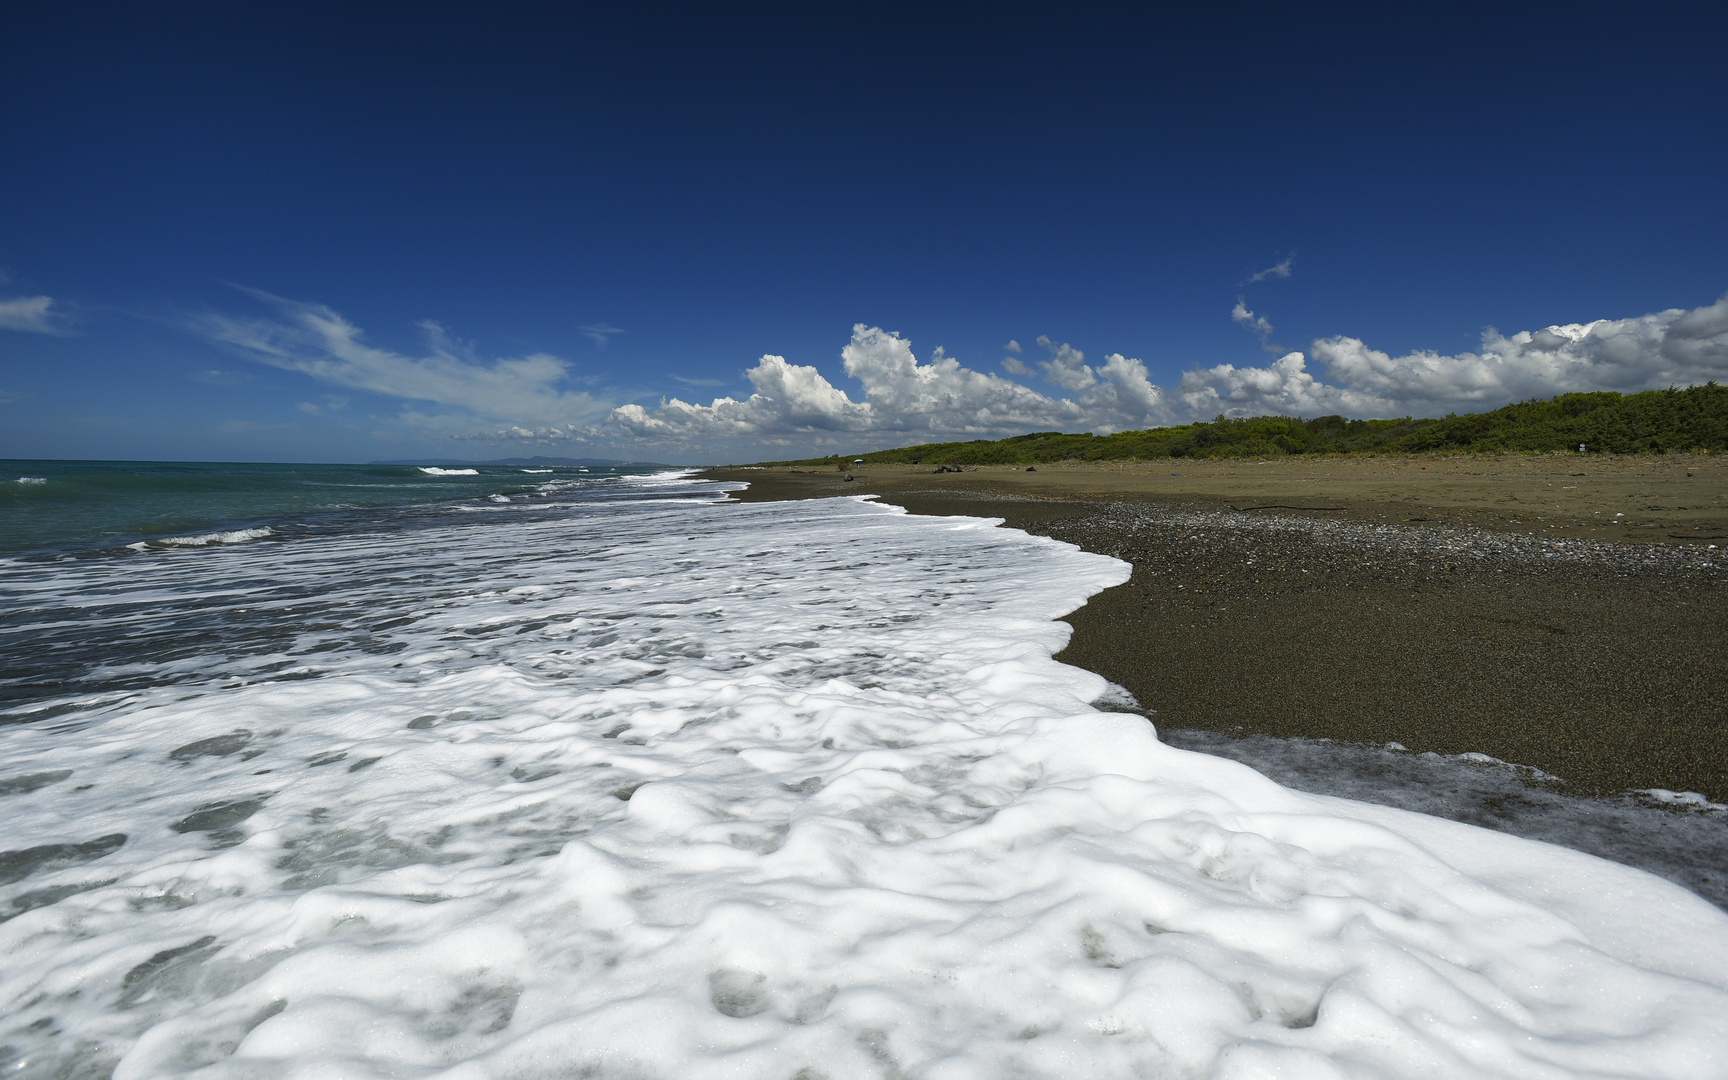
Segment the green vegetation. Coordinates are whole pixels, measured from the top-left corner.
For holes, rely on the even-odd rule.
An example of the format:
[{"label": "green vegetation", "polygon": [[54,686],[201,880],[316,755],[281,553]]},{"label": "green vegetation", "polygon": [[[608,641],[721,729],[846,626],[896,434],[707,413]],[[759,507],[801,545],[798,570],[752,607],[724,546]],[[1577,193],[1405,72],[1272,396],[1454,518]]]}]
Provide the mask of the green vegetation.
[{"label": "green vegetation", "polygon": [[1102,436],[1042,431],[1001,440],[929,444],[860,454],[770,464],[822,464],[861,457],[868,463],[945,464],[1034,464],[1064,460],[1128,460],[1183,457],[1260,458],[1294,454],[1482,453],[1575,451],[1581,442],[1590,453],[1728,452],[1728,387],[1711,382],[1701,386],[1624,395],[1614,392],[1578,393],[1514,404],[1490,412],[1429,419],[1347,420],[1337,415],[1306,419],[1278,416],[1230,419]]}]

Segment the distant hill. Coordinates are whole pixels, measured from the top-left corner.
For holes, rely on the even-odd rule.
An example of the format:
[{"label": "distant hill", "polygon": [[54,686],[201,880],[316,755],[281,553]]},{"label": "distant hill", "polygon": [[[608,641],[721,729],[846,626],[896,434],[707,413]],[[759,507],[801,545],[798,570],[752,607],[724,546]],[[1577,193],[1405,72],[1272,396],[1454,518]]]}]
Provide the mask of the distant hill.
[{"label": "distant hill", "polygon": [[1512,404],[1490,412],[1421,419],[1349,420],[1337,415],[1306,419],[1281,416],[1229,419],[1101,436],[1044,431],[1005,439],[933,444],[777,464],[813,464],[862,457],[866,462],[928,464],[1032,464],[1065,460],[1124,460],[1194,457],[1227,458],[1339,453],[1530,452],[1576,451],[1582,443],[1586,453],[1728,452],[1728,387],[1711,382],[1698,386],[1625,395],[1615,392],[1576,393]]},{"label": "distant hill", "polygon": [[576,458],[533,456],[477,461],[462,460],[447,458],[410,459],[372,461],[367,464],[432,467],[466,466],[593,467],[678,468],[683,467],[658,462],[589,458]]}]

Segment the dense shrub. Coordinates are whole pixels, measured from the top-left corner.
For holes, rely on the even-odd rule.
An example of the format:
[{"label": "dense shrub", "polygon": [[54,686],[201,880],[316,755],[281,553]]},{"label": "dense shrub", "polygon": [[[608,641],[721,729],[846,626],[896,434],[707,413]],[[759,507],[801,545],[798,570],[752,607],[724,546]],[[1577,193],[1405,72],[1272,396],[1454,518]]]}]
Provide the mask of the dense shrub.
[{"label": "dense shrub", "polygon": [[921,464],[1037,464],[1066,460],[1134,460],[1193,457],[1224,458],[1264,458],[1296,454],[1574,451],[1583,443],[1589,453],[1656,453],[1728,450],[1728,388],[1712,382],[1699,386],[1623,395],[1615,392],[1578,393],[1512,404],[1490,412],[1423,419],[1350,420],[1336,415],[1305,419],[1281,416],[1228,419],[1100,436],[1044,431],[1004,439],[934,444],[773,464],[816,464],[862,456],[867,462]]}]

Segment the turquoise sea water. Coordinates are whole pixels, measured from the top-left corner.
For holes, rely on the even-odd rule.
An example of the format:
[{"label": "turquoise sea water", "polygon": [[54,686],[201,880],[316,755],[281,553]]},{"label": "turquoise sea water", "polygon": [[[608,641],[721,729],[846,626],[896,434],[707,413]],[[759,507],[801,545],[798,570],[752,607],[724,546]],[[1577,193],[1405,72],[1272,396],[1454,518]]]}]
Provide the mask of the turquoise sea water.
[{"label": "turquoise sea water", "polygon": [[80,553],[140,544],[182,546],[223,542],[224,535],[258,530],[325,531],[376,523],[381,513],[472,502],[537,497],[583,488],[601,494],[597,486],[622,476],[651,474],[664,469],[492,466],[452,466],[440,470],[415,466],[30,460],[0,459],[0,553]]}]

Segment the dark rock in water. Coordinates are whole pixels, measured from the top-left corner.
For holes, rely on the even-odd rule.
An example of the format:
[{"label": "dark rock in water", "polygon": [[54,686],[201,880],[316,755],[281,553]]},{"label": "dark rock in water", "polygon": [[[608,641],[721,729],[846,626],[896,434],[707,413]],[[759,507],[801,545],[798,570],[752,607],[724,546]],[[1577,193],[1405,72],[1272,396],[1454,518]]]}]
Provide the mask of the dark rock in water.
[{"label": "dark rock in water", "polygon": [[38,908],[50,906],[70,896],[111,885],[117,879],[111,877],[78,883],[51,887],[24,893],[12,898],[7,912],[0,914],[0,924]]},{"label": "dark rock in water", "polygon": [[851,475],[847,475],[843,478],[845,482],[853,482],[856,478]]},{"label": "dark rock in water", "polygon": [[771,1005],[764,987],[766,976],[756,972],[733,969],[722,969],[710,973],[711,1001],[717,1011],[732,1018],[746,1018],[767,1010]]},{"label": "dark rock in water", "polygon": [[1033,472],[1037,471],[1035,466],[1029,466],[1024,470],[1028,472]]},{"label": "dark rock in water", "polygon": [[0,781],[0,796],[19,794],[27,794],[38,789],[68,778],[72,775],[72,769],[13,776]]},{"label": "dark rock in water", "polygon": [[0,852],[0,885],[12,884],[36,873],[84,864],[101,858],[122,846],[127,839],[126,834],[116,833],[78,844],[49,844],[21,850]]},{"label": "dark rock in water", "polygon": [[130,1007],[150,996],[153,990],[172,985],[175,975],[193,972],[211,955],[219,950],[214,935],[207,935],[187,944],[159,952],[133,968],[124,975],[119,1003],[122,1007]]},{"label": "dark rock in water", "polygon": [[189,761],[204,756],[225,757],[241,750],[252,740],[252,732],[242,729],[229,734],[196,741],[177,748],[171,752],[170,759],[177,761]]},{"label": "dark rock in water", "polygon": [[170,827],[180,833],[209,831],[224,829],[248,819],[264,806],[265,798],[227,801],[208,804],[197,808],[193,812]]}]

